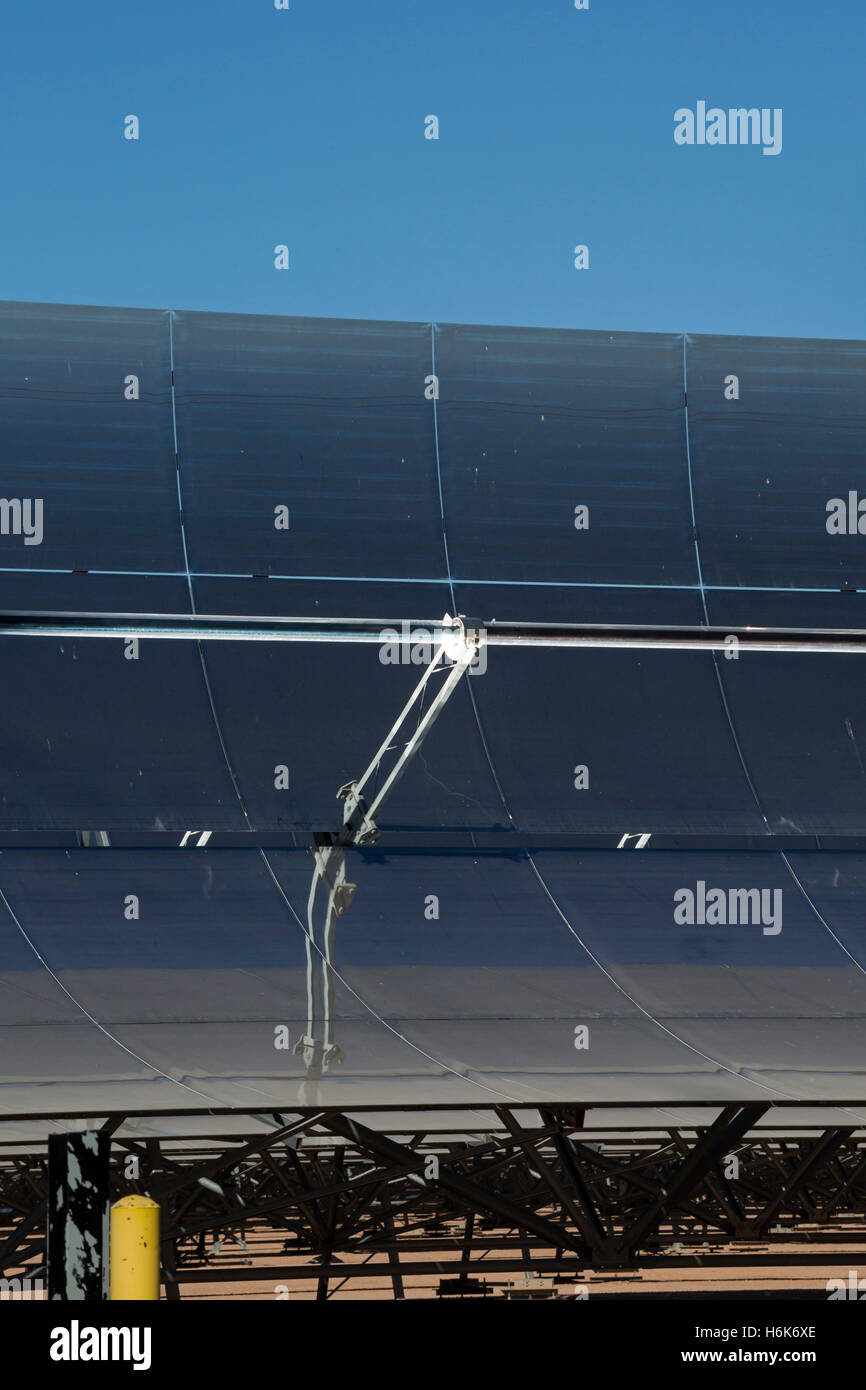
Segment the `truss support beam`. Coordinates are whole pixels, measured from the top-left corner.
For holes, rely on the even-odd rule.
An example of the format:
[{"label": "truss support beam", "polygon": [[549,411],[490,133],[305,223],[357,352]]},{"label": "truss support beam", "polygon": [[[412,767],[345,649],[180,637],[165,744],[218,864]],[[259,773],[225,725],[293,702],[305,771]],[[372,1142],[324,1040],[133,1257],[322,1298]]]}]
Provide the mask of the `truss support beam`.
[{"label": "truss support beam", "polygon": [[[596,1259],[602,1258],[609,1241],[591,1195],[583,1179],[577,1159],[568,1137],[560,1132],[553,1136],[553,1146],[573,1193],[573,1200],[569,1208],[581,1234],[591,1248]],[[544,1125],[557,1124],[557,1115],[551,1110],[543,1108],[539,1112]]]},{"label": "truss support beam", "polygon": [[866,1172],[866,1155],[864,1155],[855,1166],[843,1183],[826,1202],[819,1213],[819,1220],[824,1221],[828,1220],[832,1213],[854,1190]]},{"label": "truss support beam", "polygon": [[0,1244],[0,1274],[9,1266],[17,1266],[25,1256],[23,1251],[22,1244],[33,1229],[39,1225],[44,1218],[46,1207],[45,1201],[41,1200],[25,1215],[18,1221],[10,1236]]},{"label": "truss support beam", "polygon": [[619,1248],[623,1256],[630,1258],[656,1229],[661,1221],[694,1192],[704,1178],[720,1161],[758,1122],[768,1109],[768,1105],[726,1106],[715,1121],[695,1144],[689,1155],[676,1171],[668,1188],[661,1187],[655,1198],[622,1237]]},{"label": "truss support beam", "polygon": [[196,1181],[201,1182],[235,1167],[245,1159],[262,1152],[268,1148],[293,1136],[307,1131],[322,1121],[330,1113],[324,1110],[275,1129],[270,1133],[264,1133],[246,1144],[236,1146],[224,1152],[218,1157],[192,1169],[186,1168],[176,1175],[153,1183],[148,1194],[156,1199],[162,1199]]},{"label": "truss support beam", "polygon": [[[586,1247],[564,1227],[555,1225],[529,1208],[517,1205],[493,1189],[471,1181],[441,1165],[438,1179],[418,1179],[422,1182],[452,1198],[460,1207],[479,1212],[486,1212],[501,1219],[506,1225],[534,1234],[547,1244],[586,1256]],[[342,1116],[329,1118],[324,1127],[374,1154],[386,1162],[400,1164],[412,1170],[423,1166],[423,1161],[415,1152],[353,1120]]]},{"label": "truss support beam", "polygon": [[853,1132],[853,1127],[828,1129],[778,1188],[757,1218],[747,1223],[744,1232],[745,1236],[755,1236],[764,1231],[773,1219],[796,1195],[815,1171]]},{"label": "truss support beam", "polygon": [[[603,1125],[581,1132],[575,1107],[549,1102],[533,1107],[503,1102],[481,1116],[466,1106],[468,1124],[411,1118],[395,1110],[390,1124],[319,1107],[306,1114],[250,1115],[267,1132],[243,1134],[232,1144],[231,1131],[134,1142],[105,1132],[98,1138],[111,1143],[113,1196],[146,1192],[163,1205],[162,1250],[167,1298],[177,1298],[184,1282],[269,1277],[258,1253],[272,1253],[280,1279],[309,1280],[329,1300],[349,1281],[379,1271],[395,1299],[410,1292],[409,1281],[429,1271],[456,1277],[501,1274],[509,1269],[550,1271],[652,1267],[724,1269],[830,1265],[851,1260],[866,1230],[866,1132],[837,1105],[827,1105],[825,1124],[768,1123],[763,1105],[707,1105],[704,1125]],[[44,1138],[35,1149],[0,1143],[0,1274],[45,1277],[47,1223],[62,1177],[53,1143],[46,1157]],[[247,1250],[239,1231],[252,1238],[253,1264],[214,1265],[208,1257],[210,1237],[229,1232],[229,1250]],[[132,1179],[124,1165],[128,1151],[142,1159],[141,1175]],[[83,1241],[80,1221],[72,1239],[101,1254],[99,1237]],[[56,1136],[63,1148],[89,1143],[87,1135]],[[740,1161],[735,1175],[726,1176],[732,1155]],[[60,1268],[52,1255],[52,1280]]]}]

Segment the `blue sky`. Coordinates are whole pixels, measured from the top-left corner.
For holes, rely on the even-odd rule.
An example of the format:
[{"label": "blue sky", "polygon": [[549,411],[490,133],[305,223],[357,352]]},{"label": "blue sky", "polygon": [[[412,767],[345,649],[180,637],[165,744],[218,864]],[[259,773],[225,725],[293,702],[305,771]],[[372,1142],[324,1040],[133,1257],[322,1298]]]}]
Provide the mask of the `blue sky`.
[{"label": "blue sky", "polygon": [[[271,313],[596,328],[839,337],[866,337],[864,15],[861,4],[730,0],[727,4],[593,0],[585,13],[565,0],[296,0],[285,13],[268,0],[152,0],[145,4],[50,2],[6,9],[0,111],[3,212],[0,222],[0,298]],[[783,108],[783,149],[775,158],[752,146],[680,147],[673,142],[675,109],[707,105]],[[589,245],[589,270],[573,269],[573,246]],[[122,138],[128,113],[142,121],[139,142]],[[290,270],[273,269],[276,244],[290,246]],[[440,140],[424,139],[424,117],[439,117]]]}]

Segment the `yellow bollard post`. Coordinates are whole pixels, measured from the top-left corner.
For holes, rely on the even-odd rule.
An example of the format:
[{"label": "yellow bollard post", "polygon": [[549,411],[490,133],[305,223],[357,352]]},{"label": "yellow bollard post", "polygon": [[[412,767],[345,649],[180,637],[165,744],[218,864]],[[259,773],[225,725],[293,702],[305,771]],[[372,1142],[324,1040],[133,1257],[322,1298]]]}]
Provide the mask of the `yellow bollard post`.
[{"label": "yellow bollard post", "polygon": [[148,1197],[135,1195],[121,1199],[112,1205],[110,1215],[110,1301],[158,1301],[160,1294],[160,1265],[159,1204]]}]

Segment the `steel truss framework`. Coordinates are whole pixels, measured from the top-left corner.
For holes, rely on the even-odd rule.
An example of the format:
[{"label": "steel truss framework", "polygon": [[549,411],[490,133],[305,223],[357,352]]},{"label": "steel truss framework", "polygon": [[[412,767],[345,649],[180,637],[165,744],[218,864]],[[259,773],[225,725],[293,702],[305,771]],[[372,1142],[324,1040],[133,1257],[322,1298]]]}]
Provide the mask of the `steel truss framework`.
[{"label": "steel truss framework", "polygon": [[[526,1271],[571,1275],[652,1265],[696,1266],[684,1247],[699,1246],[701,1267],[825,1264],[850,1258],[845,1250],[866,1242],[866,1131],[851,1125],[804,1126],[774,1130],[769,1105],[735,1104],[707,1109],[707,1122],[694,1128],[605,1128],[602,1109],[593,1109],[591,1129],[581,1107],[497,1108],[495,1125],[472,1133],[470,1110],[460,1136],[437,1131],[435,1109],[423,1114],[430,1126],[407,1135],[404,1116],[394,1115],[394,1131],[370,1128],[361,1117],[324,1109],[265,1117],[275,1128],[245,1139],[140,1140],[118,1136],[126,1116],[111,1115],[101,1128],[111,1139],[111,1200],[137,1191],[159,1200],[162,1208],[162,1259],[167,1298],[179,1298],[185,1283],[310,1280],[313,1256],[320,1300],[338,1283],[371,1275],[371,1257],[385,1255],[394,1298],[402,1298],[408,1275],[449,1275],[449,1291],[472,1290],[471,1279]],[[45,1260],[47,1171],[45,1151],[0,1142],[0,1275],[38,1274]],[[241,1243],[254,1234],[281,1240],[277,1263],[208,1266],[213,1252],[228,1236]],[[814,1253],[775,1251],[807,1240]],[[772,1256],[753,1250],[770,1239],[775,1247]]]}]

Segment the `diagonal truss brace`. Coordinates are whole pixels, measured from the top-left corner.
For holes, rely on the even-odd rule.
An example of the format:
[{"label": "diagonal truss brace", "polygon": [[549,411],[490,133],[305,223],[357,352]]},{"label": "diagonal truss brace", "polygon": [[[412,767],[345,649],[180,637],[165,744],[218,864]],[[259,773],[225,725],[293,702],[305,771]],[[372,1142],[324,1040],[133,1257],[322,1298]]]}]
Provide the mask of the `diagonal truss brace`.
[{"label": "diagonal truss brace", "polygon": [[[302,1090],[304,1103],[315,1103],[315,1084],[328,1066],[344,1060],[334,1034],[334,995],[333,972],[336,923],[351,904],[357,887],[346,880],[346,852],[349,847],[374,844],[380,836],[376,818],[464,675],[477,658],[482,638],[479,630],[466,628],[462,618],[446,614],[441,624],[446,633],[436,645],[427,668],[360,779],[344,784],[336,794],[344,803],[342,828],[335,835],[329,832],[316,834],[313,853],[315,863],[308,897],[306,935],[307,1031],[294,1047],[294,1053],[304,1057],[308,1080]],[[375,783],[384,758],[398,748],[399,752],[383,784],[367,799],[369,783]],[[327,894],[320,946],[316,928],[316,906],[320,887]],[[444,677],[426,711],[420,715],[429,683],[436,673]],[[415,729],[405,738],[407,723],[417,706],[419,713]],[[320,961],[320,971],[316,971],[316,956]]]},{"label": "diagonal truss brace", "polygon": [[750,1104],[731,1104],[724,1107],[714,1122],[699,1138],[686,1158],[673,1175],[667,1187],[661,1186],[657,1194],[631,1226],[624,1231],[619,1243],[620,1255],[629,1259],[658,1226],[664,1217],[692,1194],[719,1162],[721,1158],[741,1141],[749,1130],[755,1127],[768,1108],[766,1104]]}]

